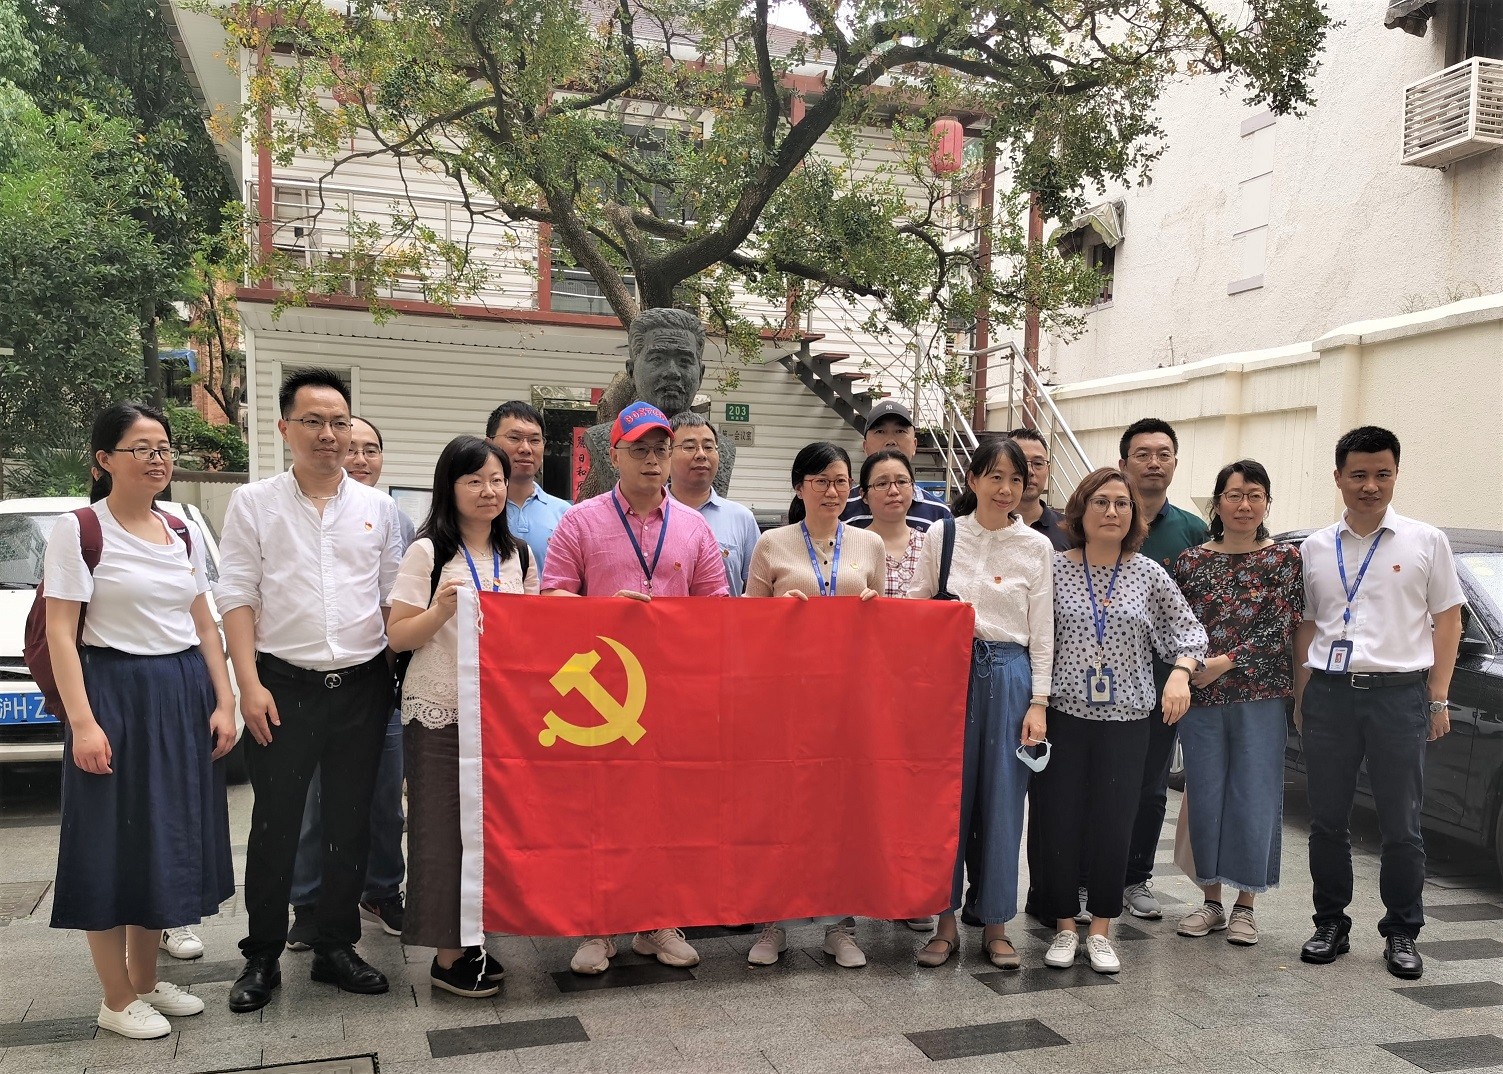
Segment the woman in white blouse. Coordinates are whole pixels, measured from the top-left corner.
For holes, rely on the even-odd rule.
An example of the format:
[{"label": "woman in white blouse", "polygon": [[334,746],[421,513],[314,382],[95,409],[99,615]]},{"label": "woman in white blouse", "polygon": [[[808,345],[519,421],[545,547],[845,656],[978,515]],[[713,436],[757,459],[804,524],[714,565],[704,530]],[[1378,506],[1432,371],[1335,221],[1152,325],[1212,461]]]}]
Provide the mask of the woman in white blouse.
[{"label": "woman in white blouse", "polygon": [[458,712],[458,627],[455,619],[458,589],[472,586],[478,591],[538,594],[537,565],[530,563],[527,548],[509,533],[505,511],[510,462],[500,449],[478,437],[465,435],[450,441],[437,460],[430,513],[405,556],[392,591],[388,638],[394,652],[414,652],[402,686],[409,841],[407,904],[403,934],[404,944],[438,949],[429,971],[432,985],[463,997],[482,998],[497,994],[504,969],[481,947],[464,948],[459,941],[461,859]]},{"label": "woman in white blouse", "polygon": [[[43,577],[49,658],[66,715],[61,828],[51,927],[85,930],[104,995],[97,1024],[119,1035],[141,1039],[167,1036],[172,1029],[164,1015],[187,1016],[203,1011],[203,1000],[157,978],[156,953],[163,930],[194,924],[234,894],[223,770],[212,764],[235,744],[234,700],[219,632],[206,597],[209,588],[202,535],[196,527],[155,510],[154,500],[171,481],[175,452],[166,416],[147,406],[117,403],[98,415],[90,438],[96,476],[89,507],[60,517],[47,542]],[[99,552],[92,570],[84,561],[86,546]]]},{"label": "woman in white blouse", "polygon": [[985,440],[975,452],[967,471],[967,489],[955,503],[954,544],[947,578],[941,593],[942,558],[948,520],[929,528],[909,597],[959,599],[973,605],[976,616],[965,733],[959,837],[949,908],[938,917],[935,935],[917,954],[920,966],[940,966],[955,953],[958,943],[955,915],[962,902],[966,849],[974,837],[978,847],[971,880],[988,959],[999,968],[1018,968],[1019,956],[1004,927],[1017,913],[1018,866],[1025,800],[1032,771],[1017,754],[1021,747],[1031,758],[1046,736],[1046,712],[1051,685],[1054,639],[1051,543],[1017,515],[1028,473],[1026,456],[1014,441],[998,437]]}]

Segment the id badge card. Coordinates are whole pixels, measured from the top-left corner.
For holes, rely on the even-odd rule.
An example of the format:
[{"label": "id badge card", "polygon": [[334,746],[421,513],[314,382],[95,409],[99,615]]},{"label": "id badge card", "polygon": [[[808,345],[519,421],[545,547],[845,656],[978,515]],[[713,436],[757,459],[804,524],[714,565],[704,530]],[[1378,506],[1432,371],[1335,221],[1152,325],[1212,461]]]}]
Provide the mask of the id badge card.
[{"label": "id badge card", "polygon": [[1349,639],[1342,639],[1333,643],[1330,649],[1326,671],[1331,673],[1342,674],[1346,672],[1352,655],[1353,645]]},{"label": "id badge card", "polygon": [[1086,672],[1086,698],[1088,704],[1102,706],[1114,704],[1115,696],[1112,668],[1102,666],[1092,669],[1088,668]]}]

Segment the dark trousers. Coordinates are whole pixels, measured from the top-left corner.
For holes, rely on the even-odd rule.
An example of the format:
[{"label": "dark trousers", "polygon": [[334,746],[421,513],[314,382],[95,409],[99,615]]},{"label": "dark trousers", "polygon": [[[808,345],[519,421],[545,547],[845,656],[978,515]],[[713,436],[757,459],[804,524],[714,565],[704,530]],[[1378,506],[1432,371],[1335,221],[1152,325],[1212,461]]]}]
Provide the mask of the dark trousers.
[{"label": "dark trousers", "polygon": [[[1169,773],[1177,737],[1177,725],[1165,725],[1162,709],[1156,704],[1148,718],[1149,732],[1140,788],[1130,842],[1125,882],[1127,886],[1143,883],[1152,878],[1166,812]],[[1156,667],[1156,691],[1162,696],[1163,683],[1159,678]]]},{"label": "dark trousers", "polygon": [[1047,768],[1033,777],[1030,828],[1037,836],[1030,868],[1038,868],[1031,880],[1035,907],[1047,921],[1074,917],[1079,908],[1077,889],[1083,883],[1087,890],[1087,910],[1093,917],[1116,918],[1122,913],[1124,881],[1134,806],[1138,799],[1144,758],[1149,740],[1148,720],[1108,721],[1081,719],[1051,708],[1048,713],[1048,730],[1053,749]]},{"label": "dark trousers", "polygon": [[245,873],[245,898],[250,932],[239,946],[244,956],[279,956],[286,942],[290,888],[309,782],[315,770],[321,770],[324,854],[316,917],[318,928],[316,951],[358,942],[360,930],[358,905],[364,882],[369,846],[369,816],[373,789],[393,698],[393,683],[384,655],[332,675],[297,668],[264,654],[256,662],[261,681],[272,694],[281,723],[271,728],[272,742],[264,747],[247,738],[245,760],[255,794]]},{"label": "dark trousers", "polygon": [[1359,769],[1365,759],[1382,841],[1379,891],[1387,912],[1378,924],[1379,934],[1417,936],[1424,923],[1422,898],[1425,875],[1425,853],[1420,820],[1424,791],[1423,771],[1429,727],[1427,688],[1423,682],[1392,688],[1354,689],[1346,678],[1315,673],[1302,696],[1303,727],[1302,732],[1311,820],[1309,857],[1313,888],[1314,920],[1317,925],[1333,921],[1352,924],[1345,911],[1354,894],[1349,826]]}]

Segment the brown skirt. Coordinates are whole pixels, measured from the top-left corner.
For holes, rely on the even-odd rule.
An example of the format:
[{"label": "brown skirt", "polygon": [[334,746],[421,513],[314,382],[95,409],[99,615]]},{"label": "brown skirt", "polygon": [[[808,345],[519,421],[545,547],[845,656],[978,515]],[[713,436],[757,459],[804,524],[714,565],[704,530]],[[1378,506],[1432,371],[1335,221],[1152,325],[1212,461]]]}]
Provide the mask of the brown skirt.
[{"label": "brown skirt", "polygon": [[411,946],[460,949],[460,898],[462,855],[458,770],[459,742],[457,724],[434,730],[413,721],[404,727],[405,774],[408,786],[408,861],[407,900],[402,942]]}]

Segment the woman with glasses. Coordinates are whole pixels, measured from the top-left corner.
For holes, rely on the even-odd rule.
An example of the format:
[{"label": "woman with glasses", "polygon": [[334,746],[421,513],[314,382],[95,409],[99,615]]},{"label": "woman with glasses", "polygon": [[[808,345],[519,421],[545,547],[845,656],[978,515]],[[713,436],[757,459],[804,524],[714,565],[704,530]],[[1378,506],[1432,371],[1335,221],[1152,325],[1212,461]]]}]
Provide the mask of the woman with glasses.
[{"label": "woman with glasses", "polygon": [[[967,848],[975,847],[971,884],[976,913],[984,923],[984,947],[989,961],[1000,968],[1017,969],[1021,960],[1004,927],[1017,914],[1018,866],[1025,800],[1030,782],[1034,747],[1045,741],[1054,645],[1053,550],[1048,538],[1032,529],[1018,514],[1028,479],[1027,458],[1014,440],[990,436],[974,452],[966,474],[967,489],[955,503],[954,542],[945,590],[975,608],[975,635],[966,714],[959,839],[949,906],[938,918],[934,937],[916,955],[920,966],[941,966],[957,951],[958,939],[955,914],[962,904]],[[925,599],[939,595],[946,522],[930,528],[909,597]]]},{"label": "woman with glasses", "polygon": [[458,711],[458,628],[455,616],[459,589],[473,586],[477,592],[539,593],[537,571],[527,552],[509,533],[505,508],[510,464],[503,450],[476,436],[462,435],[450,441],[437,460],[430,512],[404,557],[392,591],[388,638],[393,651],[413,653],[402,687],[409,850],[406,911],[402,937],[406,945],[437,948],[430,970],[431,985],[462,997],[483,998],[497,994],[504,969],[481,947],[464,948],[460,942],[461,858]]},{"label": "woman with glasses", "polygon": [[1078,890],[1083,876],[1089,925],[1085,945],[1092,969],[1100,973],[1117,973],[1121,964],[1108,936],[1111,921],[1121,915],[1129,845],[1149,739],[1148,720],[1156,703],[1152,656],[1174,664],[1160,699],[1167,722],[1178,720],[1190,704],[1189,676],[1200,668],[1207,648],[1207,635],[1171,578],[1157,563],[1138,553],[1147,532],[1147,521],[1123,472],[1107,468],[1094,471],[1077,486],[1065,509],[1065,526],[1074,547],[1053,554],[1055,642],[1048,727],[1053,748],[1049,765],[1034,779],[1032,825],[1037,826],[1040,876],[1033,878],[1035,898],[1043,915],[1056,921],[1058,931],[1043,961],[1052,968],[1072,967],[1081,944],[1074,918],[1079,909]]},{"label": "woman with glasses", "polygon": [[[748,597],[792,597],[802,600],[820,597],[858,596],[865,601],[879,595],[885,586],[886,553],[882,538],[873,532],[849,526],[839,519],[851,489],[850,458],[844,449],[829,442],[815,442],[801,448],[792,465],[792,484],[795,496],[789,511],[790,524],[764,533],[753,551],[746,591]],[[837,916],[815,919],[826,927],[823,949],[840,967],[864,967],[867,959],[854,939],[854,921]],[[773,965],[786,948],[786,929],[803,921],[791,920],[767,924],[749,952],[748,962],[759,965]]]},{"label": "woman with glasses", "polygon": [[51,665],[64,708],[66,755],[62,776],[62,815],[51,927],[85,930],[103,994],[97,1025],[127,1038],[166,1037],[172,1030],[165,1016],[192,1016],[204,1010],[203,1000],[157,978],[156,955],[164,930],[193,925],[234,894],[224,773],[214,762],[235,743],[234,699],[220,637],[208,600],[209,583],[202,535],[194,525],[157,511],[153,501],[170,483],[176,452],[166,416],[148,406],[116,403],[97,416],[90,439],[95,473],[90,507],[59,517],[47,543],[44,564],[46,628]]},{"label": "woman with glasses", "polygon": [[[1180,920],[1178,934],[1194,938],[1225,929],[1229,943],[1250,947],[1258,941],[1253,897],[1278,885],[1281,847],[1286,701],[1293,696],[1291,651],[1294,631],[1305,610],[1302,563],[1296,547],[1271,541],[1265,524],[1272,495],[1269,474],[1256,460],[1239,460],[1220,470],[1214,487],[1209,542],[1183,551],[1176,562],[1176,582],[1209,634],[1211,655],[1192,677],[1192,705],[1178,725],[1185,761],[1188,826],[1197,882],[1204,890],[1204,904]],[[1229,912],[1222,902],[1223,884],[1238,890]]]},{"label": "woman with glasses", "polygon": [[859,486],[861,497],[873,517],[868,529],[882,538],[885,549],[885,578],[883,594],[888,597],[905,597],[910,589],[924,541],[924,532],[907,525],[907,513],[914,500],[916,485],[912,463],[904,453],[895,449],[885,449],[867,456],[862,467]]}]

